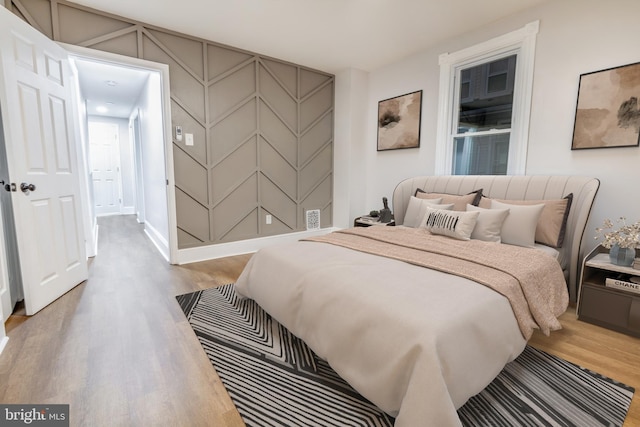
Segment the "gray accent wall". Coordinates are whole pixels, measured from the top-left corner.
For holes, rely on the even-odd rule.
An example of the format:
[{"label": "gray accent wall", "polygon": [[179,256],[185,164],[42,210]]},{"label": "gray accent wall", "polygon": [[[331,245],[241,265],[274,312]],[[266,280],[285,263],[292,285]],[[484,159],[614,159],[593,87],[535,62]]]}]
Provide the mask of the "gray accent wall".
[{"label": "gray accent wall", "polygon": [[173,147],[178,244],[179,249],[289,233],[306,229],[305,212],[310,209],[321,210],[321,227],[332,226],[333,184],[334,76],[330,74],[116,16],[65,1],[51,0],[6,0],[7,8],[55,41],[168,64],[170,69],[171,107],[171,124],[182,126],[183,134],[193,134],[194,145],[189,146],[173,137]]}]

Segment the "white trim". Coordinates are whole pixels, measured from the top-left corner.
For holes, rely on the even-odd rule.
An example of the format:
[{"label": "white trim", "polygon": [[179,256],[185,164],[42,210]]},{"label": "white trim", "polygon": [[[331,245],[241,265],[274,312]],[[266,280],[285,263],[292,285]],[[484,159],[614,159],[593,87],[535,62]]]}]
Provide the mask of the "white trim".
[{"label": "white trim", "polygon": [[326,234],[340,229],[333,227],[318,230],[298,232],[239,241],[178,250],[177,260],[177,264],[184,264],[225,257],[256,252],[259,249],[273,245],[297,241],[301,239]]},{"label": "white trim", "polygon": [[161,76],[163,107],[164,138],[166,175],[166,189],[168,216],[168,236],[169,240],[168,249],[168,261],[172,264],[176,263],[178,248],[177,213],[174,166],[173,153],[173,143],[171,125],[171,96],[169,72],[169,66],[167,65],[162,69]]},{"label": "white trim", "polygon": [[144,225],[144,231],[154,245],[158,250],[165,260],[170,261],[169,255],[170,253],[169,245],[165,238],[161,234],[157,229],[153,227],[150,223],[146,222]]},{"label": "white trim", "polygon": [[[5,336],[0,340],[0,355],[8,343],[9,337]],[[2,325],[3,330],[4,329],[4,325]]]},{"label": "white trim", "polygon": [[511,141],[518,142],[513,150],[514,144],[510,144],[508,167],[508,174],[524,174],[526,170],[526,162],[533,81],[536,37],[539,30],[539,21],[534,21],[517,30],[456,52],[442,54],[439,58],[440,72],[437,133],[435,156],[435,175],[442,175],[450,174],[453,161],[452,142],[449,137],[453,124],[452,103],[456,91],[455,76],[459,68],[463,66],[469,66],[476,62],[485,62],[489,57],[503,55],[513,52],[518,54],[518,60],[514,88],[514,109],[516,113],[513,118]]},{"label": "white trim", "polygon": [[95,257],[98,253],[98,242],[99,230],[99,226],[96,221],[93,226],[92,235],[93,233],[93,239],[92,241],[93,245],[91,248],[92,251],[86,255],[88,258]]},{"label": "white trim", "polygon": [[88,117],[85,104],[81,100],[78,77],[78,71],[75,62],[69,57],[69,66],[72,71],[73,79],[72,85],[75,99],[71,106],[75,118],[76,116],[74,129],[76,148],[76,156],[78,160],[81,212],[84,229],[85,249],[87,258],[94,257],[97,253],[97,241],[92,233],[92,229],[95,225],[96,217],[94,213],[94,199],[90,188],[92,185],[90,177],[90,172],[89,160],[87,152],[88,136]]}]

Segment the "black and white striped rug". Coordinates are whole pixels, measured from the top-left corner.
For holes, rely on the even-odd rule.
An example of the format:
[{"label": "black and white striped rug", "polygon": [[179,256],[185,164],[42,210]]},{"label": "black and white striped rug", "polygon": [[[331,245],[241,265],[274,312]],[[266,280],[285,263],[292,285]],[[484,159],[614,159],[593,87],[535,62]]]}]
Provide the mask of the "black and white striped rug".
[{"label": "black and white striped rug", "polygon": [[[238,300],[232,284],[176,297],[201,344],[219,375],[244,421],[250,427],[285,426],[392,426],[395,421],[358,394],[302,342],[250,300]],[[507,365],[501,374],[482,392],[468,401],[458,412],[464,426],[622,426],[634,392],[632,388],[528,346],[515,361]]]}]

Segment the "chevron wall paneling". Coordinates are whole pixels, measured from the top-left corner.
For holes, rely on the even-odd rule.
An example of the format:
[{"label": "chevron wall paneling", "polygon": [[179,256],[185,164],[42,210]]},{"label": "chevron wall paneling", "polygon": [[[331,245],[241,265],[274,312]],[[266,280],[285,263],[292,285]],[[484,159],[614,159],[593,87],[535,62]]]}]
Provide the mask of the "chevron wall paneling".
[{"label": "chevron wall paneling", "polygon": [[174,140],[173,149],[179,249],[305,230],[305,211],[311,209],[321,210],[321,227],[332,226],[334,76],[307,68],[137,22],[65,1],[55,0],[11,0],[9,9],[25,21],[56,41],[168,64],[170,73],[172,127],[181,124],[184,133],[192,133],[197,144],[189,146]]}]

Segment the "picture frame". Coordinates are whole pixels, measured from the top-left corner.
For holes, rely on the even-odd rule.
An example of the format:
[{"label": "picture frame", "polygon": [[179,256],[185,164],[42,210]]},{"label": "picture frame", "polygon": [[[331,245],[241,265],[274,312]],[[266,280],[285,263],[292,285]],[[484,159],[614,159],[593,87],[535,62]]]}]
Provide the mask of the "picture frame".
[{"label": "picture frame", "polygon": [[378,102],[377,138],[377,151],[382,151],[399,149],[416,148],[420,147],[420,138],[422,102],[422,90],[413,92],[380,101]]},{"label": "picture frame", "polygon": [[640,97],[640,62],[588,73],[580,75],[573,136],[571,150],[600,148],[631,147],[640,146],[640,111],[638,101]]}]

